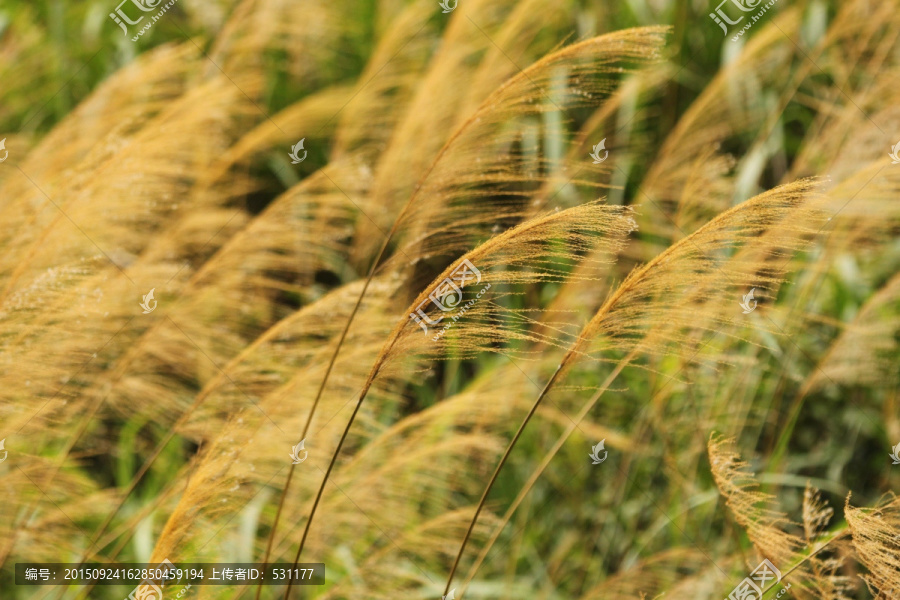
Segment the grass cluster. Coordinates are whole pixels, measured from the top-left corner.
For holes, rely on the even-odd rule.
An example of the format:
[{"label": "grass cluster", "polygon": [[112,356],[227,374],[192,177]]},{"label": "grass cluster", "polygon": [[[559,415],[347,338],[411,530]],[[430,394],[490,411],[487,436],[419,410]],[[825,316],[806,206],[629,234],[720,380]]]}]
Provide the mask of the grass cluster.
[{"label": "grass cluster", "polygon": [[[557,599],[724,598],[765,558],[784,576],[763,595],[816,599],[896,598],[900,583],[900,469],[888,455],[900,442],[900,158],[890,156],[899,139],[900,1],[781,2],[734,43],[696,3],[461,0],[447,13],[433,0],[251,0],[179,1],[135,43],[109,17],[113,3],[7,0],[0,12],[0,133],[9,156],[0,164],[0,583],[0,598],[123,598],[133,586],[16,586],[13,565],[24,562],[324,562],[324,586],[165,586],[165,598],[436,598]],[[303,439],[307,458],[295,465],[289,453]]]}]

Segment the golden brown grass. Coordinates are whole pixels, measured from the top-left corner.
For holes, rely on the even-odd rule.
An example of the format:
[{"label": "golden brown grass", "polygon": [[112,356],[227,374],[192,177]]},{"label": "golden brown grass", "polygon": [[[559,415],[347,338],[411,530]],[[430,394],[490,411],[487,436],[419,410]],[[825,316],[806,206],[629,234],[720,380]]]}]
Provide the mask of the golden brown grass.
[{"label": "golden brown grass", "polygon": [[[13,563],[29,561],[237,561],[326,562],[329,577],[324,588],[194,586],[191,598],[437,598],[455,588],[457,598],[723,598],[764,556],[777,565],[796,598],[889,598],[900,585],[900,527],[888,452],[898,438],[898,172],[887,156],[887,138],[900,128],[896,98],[898,3],[847,2],[810,45],[814,7],[791,6],[757,24],[746,46],[702,85],[696,68],[665,62],[671,28],[652,26],[607,30],[603,11],[543,0],[472,0],[443,16],[433,2],[373,3],[371,23],[345,18],[358,4],[313,0],[299,19],[289,2],[242,0],[211,39],[166,44],[147,51],[113,74],[47,133],[10,136],[10,159],[0,166],[0,399],[0,422],[9,456],[0,467],[4,501],[0,527],[0,583],[5,589]],[[410,314],[465,260],[480,269],[482,281],[466,285],[460,304],[475,303],[424,334]],[[11,588],[10,598],[121,598],[118,587]],[[0,54],[29,64],[35,32],[17,24],[12,38],[0,38]],[[366,35],[373,41],[353,78],[332,76]],[[25,69],[2,66],[17,82],[2,94],[24,94]],[[311,156],[293,166],[285,154],[302,137]],[[604,438],[610,460],[592,466],[586,454]],[[153,287],[160,306],[142,315],[137,300]],[[293,466],[287,452],[305,438],[309,459]],[[595,165],[587,153],[604,137],[610,158]],[[737,301],[753,287],[759,305],[743,315]],[[272,101],[283,84],[293,97]],[[845,500],[841,518],[828,505]],[[693,89],[691,103],[672,96]]]}]

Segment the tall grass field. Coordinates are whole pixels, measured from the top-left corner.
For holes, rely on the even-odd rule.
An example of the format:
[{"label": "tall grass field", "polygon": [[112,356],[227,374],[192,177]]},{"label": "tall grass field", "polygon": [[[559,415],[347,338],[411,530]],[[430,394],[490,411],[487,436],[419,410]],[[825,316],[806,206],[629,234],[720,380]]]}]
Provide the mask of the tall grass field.
[{"label": "tall grass field", "polygon": [[0,600],[900,600],[900,0],[217,0],[4,0],[0,7]]}]

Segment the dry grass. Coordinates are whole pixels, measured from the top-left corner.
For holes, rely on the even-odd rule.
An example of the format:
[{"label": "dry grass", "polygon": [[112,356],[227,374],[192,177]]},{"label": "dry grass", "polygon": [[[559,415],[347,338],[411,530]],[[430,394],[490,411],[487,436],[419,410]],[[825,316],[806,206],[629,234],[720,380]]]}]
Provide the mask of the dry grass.
[{"label": "dry grass", "polygon": [[[723,598],[765,557],[778,566],[791,597],[834,600],[895,597],[900,586],[900,519],[893,495],[900,473],[886,454],[899,441],[900,168],[886,155],[899,131],[900,3],[785,6],[756,23],[745,46],[724,41],[724,60],[709,73],[689,60],[692,41],[650,15],[684,22],[687,2],[662,9],[634,1],[635,20],[565,2],[464,0],[447,15],[432,2],[309,1],[302,8],[277,0],[211,3],[209,14],[187,5],[154,25],[154,35],[178,40],[140,51],[69,109],[29,107],[44,91],[43,57],[55,56],[53,42],[32,9],[17,6],[8,32],[0,11],[0,121],[23,125],[7,135],[9,158],[0,165],[0,432],[9,456],[0,463],[0,598],[122,598],[131,587],[26,588],[13,585],[13,564],[28,561],[324,561],[329,577],[321,588],[193,586],[189,598],[437,598],[455,589],[457,598]],[[462,287],[455,312],[425,309],[439,324],[424,332],[411,316],[465,261],[481,273]],[[723,44],[704,9],[691,26]],[[604,439],[609,459],[593,466],[587,453]],[[308,157],[293,165],[286,153],[302,137]],[[288,452],[303,438],[309,459],[292,465]],[[153,287],[159,307],[144,315],[138,301]],[[609,158],[595,164],[588,153],[603,138]],[[748,315],[738,303],[753,288],[758,305]],[[198,33],[190,42],[176,34],[181,26]]]}]

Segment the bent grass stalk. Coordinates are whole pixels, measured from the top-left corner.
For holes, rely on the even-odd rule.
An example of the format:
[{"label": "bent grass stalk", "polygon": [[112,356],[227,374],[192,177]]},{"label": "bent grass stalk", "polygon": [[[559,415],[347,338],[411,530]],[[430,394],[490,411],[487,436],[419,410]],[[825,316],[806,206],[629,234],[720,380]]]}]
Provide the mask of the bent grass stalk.
[{"label": "bent grass stalk", "polygon": [[[388,245],[395,231],[398,218],[385,240],[379,253],[373,262],[361,291],[341,333],[337,343],[328,363],[322,380],[319,386],[300,438],[305,439],[321,397],[342,345],[374,275],[376,268]],[[297,465],[292,463],[283,489],[280,498],[262,562],[267,563],[269,558],[276,534],[279,521],[295,469]],[[255,599],[259,600],[263,586],[261,581],[255,595]]]},{"label": "bent grass stalk", "polygon": [[648,272],[663,260],[684,242],[691,240],[691,236],[670,247],[637,271],[623,283],[607,300],[587,325],[581,331],[578,339],[566,353],[557,368],[540,393],[508,446],[483,492],[448,577],[444,592],[444,596],[448,593],[455,573],[476,524],[478,517],[483,509],[488,495],[496,481],[500,471],[510,455],[522,432],[536,411],[542,401],[563,370],[576,354],[580,353],[583,344],[587,342],[615,303]]},{"label": "bent grass stalk", "polygon": [[[426,181],[451,147],[470,126],[479,122],[486,113],[496,109],[496,101],[501,98],[506,91],[524,80],[532,81],[529,75],[544,68],[564,53],[576,54],[583,48],[587,48],[599,38],[592,38],[546,56],[509,79],[488,96],[474,112],[452,134],[419,180],[413,192],[398,215],[379,253],[372,263],[363,288],[357,300],[357,308],[361,302],[368,286],[374,276],[375,271],[396,231],[424,187]],[[314,402],[317,404],[326,384],[342,345],[344,337],[356,314],[355,308],[348,320],[340,340],[332,356]],[[285,497],[288,492],[290,476],[281,497],[275,519],[278,522]],[[267,555],[270,551],[276,531],[274,526],[267,545]],[[333,460],[325,477],[326,481],[332,466]],[[312,511],[314,511],[319,500],[318,495]],[[308,524],[303,537],[305,541],[308,528]],[[356,416],[355,409],[350,421]],[[260,588],[255,598],[259,598]],[[339,444],[336,454],[341,449]]]},{"label": "bent grass stalk", "polygon": [[553,385],[575,356],[581,354],[583,348],[599,331],[604,320],[621,299],[629,292],[654,275],[653,269],[667,262],[672,255],[680,251],[687,245],[697,246],[695,239],[717,245],[722,243],[716,236],[718,227],[731,223],[731,218],[740,217],[745,210],[751,214],[755,211],[765,214],[768,208],[765,204],[767,197],[764,194],[726,211],[693,233],[670,246],[643,266],[633,271],[606,301],[581,331],[576,341],[563,357],[555,372],[541,391],[512,440],[489,481],[481,497],[448,577],[444,592],[445,596],[449,591],[452,580],[479,516],[482,511],[488,495],[496,481],[500,470],[505,463],[525,427]]},{"label": "bent grass stalk", "polygon": [[[462,133],[463,129],[475,119],[474,114],[445,144],[427,170],[420,179],[414,191],[394,222],[370,268],[361,291],[356,301],[354,308],[349,316],[327,366],[323,379],[317,391],[310,414],[306,422],[301,439],[305,436],[323,392],[347,334],[380,262],[384,256],[388,246],[403,218],[422,188],[423,184],[454,140]],[[267,562],[276,535],[277,527],[286,497],[288,493],[295,465],[292,465],[278,504],[271,533],[268,540],[263,562]],[[254,599],[259,600],[263,584],[259,585]],[[326,473],[326,480],[333,464],[333,459]],[[317,496],[313,511],[320,498]],[[355,409],[350,421],[355,417]],[[291,585],[289,581],[288,588],[288,593]],[[303,540],[307,535],[305,530]]]},{"label": "bent grass stalk", "polygon": [[[384,344],[375,361],[360,392],[360,396],[346,425],[319,487],[303,532],[293,564],[295,569],[298,563],[326,485],[348,434],[354,422],[360,408],[376,378],[389,358],[392,350],[401,337],[402,332],[411,323],[406,315],[413,312],[428,296],[434,286],[448,277],[464,259],[476,264],[480,259],[514,244],[519,238],[528,239],[527,235],[561,223],[567,224],[587,216],[586,210],[596,210],[589,205],[549,214],[532,220],[488,240],[450,265],[421,291],[419,295],[405,311]],[[289,600],[292,584],[289,580],[284,598]]]},{"label": "bent grass stalk", "polygon": [[596,404],[612,383],[636,355],[637,351],[633,350],[630,354],[621,360],[615,368],[601,385],[598,391],[583,407],[550,450],[546,454],[541,463],[524,484],[522,489],[496,526],[492,535],[480,552],[478,557],[466,576],[460,594],[464,594],[469,584],[474,577],[487,555],[501,534],[512,516],[546,468],[586,415]]}]

